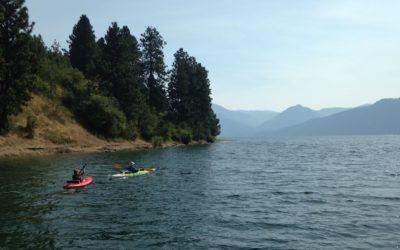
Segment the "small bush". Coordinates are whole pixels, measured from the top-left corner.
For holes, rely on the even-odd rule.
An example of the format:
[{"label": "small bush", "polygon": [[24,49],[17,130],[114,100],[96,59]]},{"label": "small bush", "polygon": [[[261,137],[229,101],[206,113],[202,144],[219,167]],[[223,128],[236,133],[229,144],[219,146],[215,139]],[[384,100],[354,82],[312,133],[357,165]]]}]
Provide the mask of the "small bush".
[{"label": "small bush", "polygon": [[163,143],[163,138],[159,136],[156,136],[152,138],[152,145],[155,149],[156,148],[162,147]]},{"label": "small bush", "polygon": [[48,82],[46,81],[45,81],[38,76],[35,79],[34,83],[35,85],[35,89],[37,93],[42,93],[49,97],[50,94],[50,90],[51,88]]},{"label": "small bush", "polygon": [[157,129],[156,135],[157,133],[157,135],[162,137],[164,141],[167,141],[172,139],[172,135],[174,127],[173,126],[170,122],[164,121],[163,121],[159,123],[159,127]]},{"label": "small bush", "polygon": [[206,141],[210,143],[211,143],[215,142],[216,138],[213,136],[209,136],[211,135],[207,136]]},{"label": "small bush", "polygon": [[25,131],[27,134],[27,138],[33,139],[35,135],[35,130],[38,126],[38,121],[36,117],[32,115],[29,115],[27,119],[25,130]]},{"label": "small bush", "polygon": [[150,139],[155,135],[156,129],[158,125],[159,121],[157,116],[149,110],[146,112],[144,112],[140,120],[139,121],[139,126],[141,129],[141,134],[144,139],[148,141]]},{"label": "small bush", "polygon": [[178,129],[174,129],[172,135],[172,139],[175,141],[180,142],[184,144],[187,144],[191,142],[192,140],[192,134],[190,130],[182,128],[176,128]]},{"label": "small bush", "polygon": [[189,144],[192,140],[192,135],[189,131],[185,130],[184,130],[182,131],[181,132],[181,142],[184,144]]}]

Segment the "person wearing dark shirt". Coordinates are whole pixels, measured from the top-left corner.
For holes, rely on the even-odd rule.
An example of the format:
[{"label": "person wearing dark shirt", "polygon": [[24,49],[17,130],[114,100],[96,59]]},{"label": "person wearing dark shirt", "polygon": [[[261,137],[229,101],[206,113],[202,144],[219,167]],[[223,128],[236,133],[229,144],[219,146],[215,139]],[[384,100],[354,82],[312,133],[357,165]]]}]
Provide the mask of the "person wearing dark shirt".
[{"label": "person wearing dark shirt", "polygon": [[78,182],[82,181],[82,176],[84,175],[85,171],[86,163],[81,169],[77,168],[74,169],[73,173],[74,173],[72,177],[73,180]]},{"label": "person wearing dark shirt", "polygon": [[140,171],[135,167],[135,163],[132,161],[131,160],[130,164],[126,169],[127,172],[131,172],[134,173]]}]

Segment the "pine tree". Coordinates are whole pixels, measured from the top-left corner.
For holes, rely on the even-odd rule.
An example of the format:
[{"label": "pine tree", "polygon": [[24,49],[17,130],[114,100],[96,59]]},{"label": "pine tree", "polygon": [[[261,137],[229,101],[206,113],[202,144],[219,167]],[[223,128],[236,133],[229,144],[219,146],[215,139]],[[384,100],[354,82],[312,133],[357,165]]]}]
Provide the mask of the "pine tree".
[{"label": "pine tree", "polygon": [[128,27],[124,25],[121,29],[115,21],[109,28],[104,39],[100,39],[98,43],[101,50],[100,76],[102,82],[101,86],[106,95],[111,95],[116,97],[119,103],[121,108],[124,112],[129,120],[137,124],[137,122],[144,109],[145,101],[143,94],[143,87],[140,76],[140,67],[139,63],[140,55],[137,39],[132,35],[131,35]]},{"label": "pine tree", "polygon": [[167,110],[167,99],[165,85],[166,80],[167,76],[166,70],[166,66],[164,62],[164,57],[163,48],[166,44],[162,37],[156,29],[152,27],[147,27],[146,31],[142,34],[142,38],[140,39],[142,52],[142,65],[143,75],[147,92],[147,97],[149,105],[155,108],[157,111],[162,112]]},{"label": "pine tree", "polygon": [[190,56],[182,48],[175,53],[175,62],[174,60],[168,91],[170,99],[170,113],[172,120],[176,123],[187,123],[192,131],[193,138],[196,140],[204,139],[212,142],[217,134],[218,136],[220,129],[219,122],[211,108],[211,97],[210,82],[208,78],[208,72],[201,64],[197,63],[195,58]]},{"label": "pine tree", "polygon": [[213,141],[215,136],[219,134],[219,122],[216,117],[211,107],[211,97],[210,82],[208,78],[208,72],[201,64],[197,63],[194,66],[190,87],[192,95],[191,96],[192,103],[191,110],[190,123],[192,126],[193,132],[193,136],[195,140],[205,139],[209,141]]},{"label": "pine tree", "polygon": [[24,5],[24,0],[1,0],[0,11],[0,133],[8,132],[9,124],[8,117],[21,111],[23,106],[30,98],[30,92],[33,88],[32,65],[35,65],[34,56],[30,50],[30,34],[34,24],[29,22],[28,10]]},{"label": "pine tree", "polygon": [[191,65],[193,64],[193,60],[181,47],[174,55],[175,59],[172,67],[169,85],[168,84],[169,108],[169,112],[172,120],[176,123],[187,121],[189,117],[190,105],[190,97],[189,93],[190,89],[190,83]]},{"label": "pine tree", "polygon": [[94,32],[89,20],[86,15],[82,15],[79,20],[77,24],[73,27],[73,31],[69,38],[69,46],[70,50],[69,50],[71,65],[76,68],[83,72],[86,77],[90,77],[93,76],[95,68],[94,61],[96,53],[96,44]]}]

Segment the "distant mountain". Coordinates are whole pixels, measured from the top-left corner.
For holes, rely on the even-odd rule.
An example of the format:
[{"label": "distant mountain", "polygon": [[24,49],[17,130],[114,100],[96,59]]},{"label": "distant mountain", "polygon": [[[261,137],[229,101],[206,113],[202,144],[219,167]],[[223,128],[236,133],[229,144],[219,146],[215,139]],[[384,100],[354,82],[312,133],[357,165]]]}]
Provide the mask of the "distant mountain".
[{"label": "distant mountain", "polygon": [[248,121],[248,125],[256,127],[257,126],[258,127],[259,126],[266,121],[271,119],[277,115],[278,113],[279,112],[269,111],[264,111],[244,110],[237,110],[233,112],[235,112],[243,114],[247,116],[249,116],[252,118]]},{"label": "distant mountain", "polygon": [[219,120],[220,120],[221,132],[219,136],[222,137],[248,137],[252,136],[252,132],[254,131],[254,128],[246,125],[242,123],[235,121],[223,116],[218,116]]},{"label": "distant mountain", "polygon": [[301,124],[286,128],[270,133],[270,135],[350,135],[373,134],[400,134],[400,99],[383,99],[372,105],[358,107],[329,116],[315,119],[307,121]]},{"label": "distant mountain", "polygon": [[293,126],[304,122],[311,119],[317,118],[322,116],[318,112],[308,108],[300,105],[295,106],[291,107],[282,112],[277,115],[272,119],[265,122],[257,129],[260,131],[267,131],[278,130],[287,127]]},{"label": "distant mountain", "polygon": [[213,104],[212,108],[215,113],[220,121],[221,128],[221,132],[220,136],[225,137],[244,137],[251,136],[254,132],[255,128],[265,121],[276,115],[276,112],[270,111],[245,111],[241,110],[235,111],[229,110],[217,104]]},{"label": "distant mountain", "polygon": [[239,114],[235,112],[228,110],[223,107],[219,105],[213,104],[212,108],[216,115],[219,120],[221,128],[221,132],[219,136],[224,137],[245,137],[251,135],[250,131],[252,131],[252,127],[244,122],[252,118],[244,114]]},{"label": "distant mountain", "polygon": [[317,112],[322,116],[329,116],[337,113],[342,112],[349,109],[345,108],[325,108],[323,109],[322,109],[318,111]]},{"label": "distant mountain", "polygon": [[212,104],[212,108],[217,115],[222,115],[225,117],[237,122],[242,123],[248,126],[254,127],[258,126],[264,122],[265,121],[270,119],[275,116],[278,112],[270,111],[257,111],[235,110],[229,110],[220,105],[216,104]]}]

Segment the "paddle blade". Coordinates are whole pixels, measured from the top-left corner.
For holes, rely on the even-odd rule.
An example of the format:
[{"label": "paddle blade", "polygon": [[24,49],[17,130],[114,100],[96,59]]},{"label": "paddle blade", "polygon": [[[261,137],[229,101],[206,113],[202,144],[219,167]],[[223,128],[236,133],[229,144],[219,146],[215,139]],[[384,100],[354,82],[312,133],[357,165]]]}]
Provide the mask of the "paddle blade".
[{"label": "paddle blade", "polygon": [[154,172],[155,170],[156,169],[152,167],[143,168],[147,171],[150,172]]},{"label": "paddle blade", "polygon": [[119,170],[120,169],[122,168],[122,165],[119,163],[116,162],[112,164],[112,167]]}]

